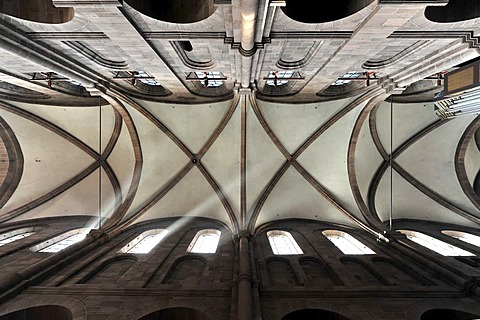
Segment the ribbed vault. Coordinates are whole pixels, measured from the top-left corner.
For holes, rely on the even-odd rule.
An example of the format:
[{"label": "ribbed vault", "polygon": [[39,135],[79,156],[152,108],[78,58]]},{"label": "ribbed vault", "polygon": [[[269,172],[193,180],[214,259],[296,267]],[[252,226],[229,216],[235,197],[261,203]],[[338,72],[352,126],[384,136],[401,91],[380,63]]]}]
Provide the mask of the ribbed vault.
[{"label": "ribbed vault", "polygon": [[[220,220],[236,232],[244,229],[253,230],[261,225],[275,220],[291,218],[306,218],[343,224],[361,228],[376,236],[389,229],[392,219],[412,218],[429,219],[465,225],[477,225],[480,221],[475,181],[479,170],[474,154],[478,154],[478,144],[474,138],[480,124],[475,116],[445,121],[437,119],[432,108],[422,105],[422,112],[412,121],[403,120],[418,108],[418,103],[387,103],[382,89],[372,86],[369,90],[353,98],[303,105],[273,104],[256,99],[254,95],[241,94],[229,101],[200,105],[179,105],[133,100],[119,93],[109,93],[103,96],[109,105],[88,108],[72,107],[65,109],[42,105],[10,104],[4,102],[0,105],[2,118],[19,137],[19,147],[25,156],[24,173],[11,197],[2,208],[1,221],[23,220],[41,216],[88,214],[105,229],[118,232],[131,224],[164,217],[199,216]],[[83,201],[81,211],[72,209],[72,203]],[[73,119],[84,119],[81,129]],[[45,137],[41,143],[34,136]]]}]

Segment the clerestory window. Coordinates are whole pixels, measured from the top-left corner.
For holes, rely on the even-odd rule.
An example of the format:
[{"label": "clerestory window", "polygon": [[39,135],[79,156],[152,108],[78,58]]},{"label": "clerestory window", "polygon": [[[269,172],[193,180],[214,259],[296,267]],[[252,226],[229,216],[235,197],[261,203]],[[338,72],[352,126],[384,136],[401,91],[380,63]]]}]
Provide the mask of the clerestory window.
[{"label": "clerestory window", "polygon": [[292,78],[294,72],[289,70],[283,70],[281,71],[270,71],[267,76],[266,85],[275,87],[280,86],[287,84],[289,79]]},{"label": "clerestory window", "polygon": [[154,247],[158,245],[168,232],[168,230],[162,229],[153,229],[144,232],[131,241],[119,251],[122,253],[143,254],[149,253]]},{"label": "clerestory window", "polygon": [[151,75],[144,71],[137,71],[135,75],[137,79],[137,80],[146,85],[153,86],[159,86],[160,84],[158,81],[154,79]]},{"label": "clerestory window", "polygon": [[346,255],[362,255],[375,254],[375,252],[355,238],[349,234],[341,231],[335,230],[325,230],[321,233],[326,237],[339,249]]},{"label": "clerestory window", "polygon": [[127,71],[121,70],[123,71],[117,71],[113,72],[114,75],[113,80],[128,81],[132,85],[137,85],[142,84],[150,86],[160,86],[160,83],[156,80],[154,76],[151,75],[145,71],[141,70]]},{"label": "clerestory window", "polygon": [[223,85],[223,81],[221,81],[225,78],[221,72],[216,71],[212,71],[198,72],[199,71],[195,72],[197,78],[202,79],[201,84],[202,82],[203,86],[211,88],[212,87],[219,87]]},{"label": "clerestory window", "polygon": [[337,85],[337,86],[346,84],[351,82],[352,80],[350,79],[353,79],[361,77],[363,73],[358,71],[350,71],[346,73],[341,77],[339,79],[332,83],[332,85]]},{"label": "clerestory window", "polygon": [[85,238],[90,229],[86,228],[81,228],[79,229],[75,229],[53,238],[43,242],[31,248],[32,251],[52,253],[56,253],[78,242],[79,242]]},{"label": "clerestory window", "polygon": [[213,229],[207,229],[197,232],[197,233],[187,249],[187,252],[196,253],[215,253],[220,239],[221,232],[217,230]]},{"label": "clerestory window", "polygon": [[267,236],[272,250],[275,255],[294,255],[303,254],[303,252],[293,237],[289,232],[280,230],[273,230],[267,232]]},{"label": "clerestory window", "polygon": [[396,230],[405,235],[408,239],[417,243],[423,246],[444,256],[474,256],[474,254],[462,249],[455,246],[429,236],[420,232],[408,230]]},{"label": "clerestory window", "polygon": [[480,237],[469,233],[459,231],[447,230],[442,230],[442,233],[447,235],[458,239],[464,242],[471,244],[475,246],[480,247]]},{"label": "clerestory window", "polygon": [[18,240],[23,239],[35,233],[32,228],[21,228],[23,229],[14,230],[0,235],[0,246],[2,246],[7,244]]}]

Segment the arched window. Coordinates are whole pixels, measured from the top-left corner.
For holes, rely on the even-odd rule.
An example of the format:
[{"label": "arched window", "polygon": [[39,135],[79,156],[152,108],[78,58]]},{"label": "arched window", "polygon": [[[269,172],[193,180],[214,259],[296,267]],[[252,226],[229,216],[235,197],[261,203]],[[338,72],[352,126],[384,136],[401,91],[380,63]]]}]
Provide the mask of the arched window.
[{"label": "arched window", "polygon": [[270,71],[267,76],[268,80],[266,80],[266,85],[275,87],[284,85],[288,83],[288,79],[292,77],[294,72],[289,70],[286,71],[284,70],[280,71]]},{"label": "arched window", "polygon": [[197,233],[187,249],[187,252],[196,253],[215,253],[220,239],[221,232],[217,230],[213,229],[207,229],[197,232]]},{"label": "arched window", "polygon": [[211,88],[212,87],[218,87],[223,85],[223,81],[221,80],[225,79],[225,76],[221,73],[217,71],[208,71],[202,72],[196,71],[198,72],[195,72],[197,78],[202,79],[201,84],[202,82],[203,86]]},{"label": "arched window", "polygon": [[2,246],[7,244],[27,237],[35,233],[34,229],[32,228],[21,228],[23,229],[19,229],[8,232],[0,235],[0,246]]},{"label": "arched window", "polygon": [[272,250],[275,255],[292,255],[303,254],[303,252],[289,232],[280,230],[273,230],[267,232],[267,236]]},{"label": "arched window", "polygon": [[480,247],[480,237],[475,235],[459,231],[447,230],[442,230],[442,233],[460,240],[478,247]]},{"label": "arched window", "polygon": [[130,71],[120,70],[122,71],[117,71],[113,72],[114,75],[113,80],[122,80],[130,82],[134,86],[140,84],[138,83],[144,84],[150,86],[160,86],[160,83],[156,80],[154,79],[156,78],[145,71],[141,70],[136,70]]},{"label": "arched window", "polygon": [[325,230],[321,233],[326,237],[339,249],[345,254],[352,255],[360,255],[375,254],[375,252],[349,234],[341,231],[335,230]]},{"label": "arched window", "polygon": [[75,229],[53,238],[43,242],[31,248],[32,251],[53,253],[58,252],[84,239],[90,230],[89,228],[81,228],[79,229]]},{"label": "arched window", "polygon": [[472,253],[452,245],[424,234],[420,232],[408,230],[396,230],[405,235],[408,239],[417,243],[444,256],[475,256]]},{"label": "arched window", "polygon": [[146,85],[156,86],[160,85],[160,83],[154,79],[151,75],[146,72],[141,70],[142,71],[137,71],[136,77],[137,76],[139,81]]},{"label": "arched window", "polygon": [[362,72],[356,71],[350,71],[346,73],[341,77],[331,84],[332,85],[343,85],[351,82],[352,80],[350,79],[353,79],[358,78],[362,76]]},{"label": "arched window", "polygon": [[153,229],[144,232],[131,241],[118,252],[124,253],[141,254],[145,254],[150,252],[165,236],[168,232],[168,230],[162,229]]}]

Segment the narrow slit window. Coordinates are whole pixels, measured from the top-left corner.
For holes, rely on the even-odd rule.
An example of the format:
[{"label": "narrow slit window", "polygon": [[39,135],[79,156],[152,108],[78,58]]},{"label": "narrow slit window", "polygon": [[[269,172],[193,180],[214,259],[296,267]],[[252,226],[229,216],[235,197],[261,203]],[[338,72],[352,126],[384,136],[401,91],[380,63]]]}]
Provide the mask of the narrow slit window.
[{"label": "narrow slit window", "polygon": [[273,230],[266,233],[272,250],[275,255],[294,255],[303,254],[303,252],[296,242],[295,240],[289,232],[280,230]]},{"label": "narrow slit window", "polygon": [[326,237],[339,249],[346,255],[362,255],[375,254],[375,252],[365,245],[349,234],[341,231],[335,230],[325,230],[321,233]]},{"label": "narrow slit window", "polygon": [[0,235],[0,246],[6,245],[7,244],[18,240],[23,239],[35,233],[32,229],[19,229],[21,230],[17,230]]},{"label": "narrow slit window", "polygon": [[217,230],[211,229],[206,229],[198,232],[192,241],[187,250],[188,252],[195,253],[215,253],[220,239],[221,232]]},{"label": "narrow slit window", "polygon": [[154,247],[158,245],[168,232],[168,230],[162,229],[155,229],[149,230],[144,232],[130,242],[120,250],[121,253],[144,254],[149,253]]},{"label": "narrow slit window", "polygon": [[48,240],[30,249],[33,251],[49,253],[55,253],[60,251],[78,242],[79,242],[85,238],[90,229],[85,228],[78,229],[72,230],[61,235]]},{"label": "narrow slit window", "polygon": [[447,230],[443,230],[442,233],[447,235],[458,239],[462,241],[478,247],[480,247],[480,237],[475,235],[459,231]]},{"label": "narrow slit window", "polygon": [[417,243],[423,246],[444,256],[474,256],[474,254],[455,246],[429,236],[420,232],[408,230],[399,230],[397,231],[405,235],[408,239]]}]

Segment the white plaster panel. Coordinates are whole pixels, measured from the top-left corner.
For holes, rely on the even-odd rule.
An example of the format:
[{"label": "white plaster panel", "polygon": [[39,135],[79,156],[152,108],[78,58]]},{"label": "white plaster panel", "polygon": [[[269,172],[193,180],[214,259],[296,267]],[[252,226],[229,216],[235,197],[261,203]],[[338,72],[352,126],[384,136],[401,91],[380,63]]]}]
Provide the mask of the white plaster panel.
[{"label": "white plaster panel", "polygon": [[330,102],[305,104],[282,104],[262,101],[258,101],[259,107],[264,117],[277,137],[287,150],[292,153],[318,128],[333,115],[343,107],[347,100],[338,100]]},{"label": "white plaster panel", "polygon": [[149,111],[179,138],[193,153],[197,153],[205,144],[228,110],[231,101],[227,101],[218,103],[189,105],[185,104],[167,104],[144,101],[142,103],[148,111]]},{"label": "white plaster panel", "polygon": [[247,183],[246,194],[246,201],[249,212],[253,211],[258,200],[270,180],[281,166],[286,160],[267,134],[259,122],[250,106],[247,113],[247,123],[246,168]]},{"label": "white plaster panel", "polygon": [[393,136],[392,146],[394,150],[413,135],[438,120],[439,120],[435,113],[432,103],[419,103],[405,104],[393,103],[393,129],[391,122],[391,106],[389,102],[382,102],[377,111],[377,118],[376,124],[379,137],[384,149],[390,154],[391,136]]},{"label": "white plaster panel", "polygon": [[346,167],[347,161],[348,147],[354,124],[365,103],[362,103],[354,109],[341,118],[314,141],[298,158],[298,162],[348,210],[357,215],[361,220],[363,218],[356,204],[351,190]]},{"label": "white plaster panel", "polygon": [[238,215],[240,211],[240,169],[241,133],[241,109],[237,108],[229,122],[220,135],[201,160],[201,162],[217,182],[226,196],[235,213]]},{"label": "white plaster panel", "polygon": [[396,160],[399,165],[421,182],[458,207],[469,212],[478,212],[477,208],[473,206],[464,193],[461,187],[456,174],[454,163],[456,147],[464,131],[473,119],[470,115],[451,120],[422,138],[402,153]]},{"label": "white plaster panel", "polygon": [[205,217],[219,220],[232,227],[227,214],[218,196],[200,171],[194,166],[181,181],[155,205],[138,219],[135,223],[165,217],[183,217],[179,223],[183,222],[188,223],[188,217]]},{"label": "white plaster panel", "polygon": [[142,148],[143,164],[141,177],[138,189],[134,200],[130,208],[129,213],[141,206],[151,198],[157,190],[161,189],[163,185],[167,182],[188,163],[189,159],[170,138],[132,107],[128,108],[136,126]]},{"label": "white plaster panel", "polygon": [[[478,225],[470,221],[442,206],[419,191],[400,176],[394,172],[392,188],[390,188],[390,173],[386,174],[380,183],[376,196],[375,202],[378,215],[382,221],[387,222],[390,220],[390,212],[392,212],[392,219],[416,219],[428,221],[432,221],[457,224],[461,225],[478,227]],[[395,229],[395,225],[393,221],[393,229]],[[389,209],[392,203],[392,210]]]},{"label": "white plaster panel", "polygon": [[[98,184],[99,182],[98,169],[80,182],[61,194],[47,202],[37,207],[14,219],[11,221],[18,221],[38,218],[83,215],[98,217],[99,207],[99,191]],[[106,175],[102,172],[102,215],[110,215],[112,207],[111,204],[113,200],[113,190]]]},{"label": "white plaster panel", "polygon": [[1,110],[0,114],[7,122],[15,133],[21,147],[24,157],[24,170],[18,187],[10,199],[1,210],[1,212],[7,212],[33,200],[47,193],[56,187],[67,181],[89,165],[94,161],[91,157],[68,141],[53,132],[16,115]]},{"label": "white plaster panel", "polygon": [[353,225],[353,222],[327,200],[302,177],[295,168],[290,167],[283,175],[274,188],[264,204],[256,221],[256,227],[260,226],[265,223],[277,220],[292,218],[301,218],[332,222],[348,225]]},{"label": "white plaster panel", "polygon": [[[75,106],[64,107],[19,103],[12,103],[56,125],[74,136],[86,144],[94,150],[98,152],[100,143],[99,134],[99,107],[73,107]],[[108,142],[112,133],[114,124],[114,116],[112,106],[102,106],[102,121],[101,128],[102,134],[101,141],[103,150]]]}]

